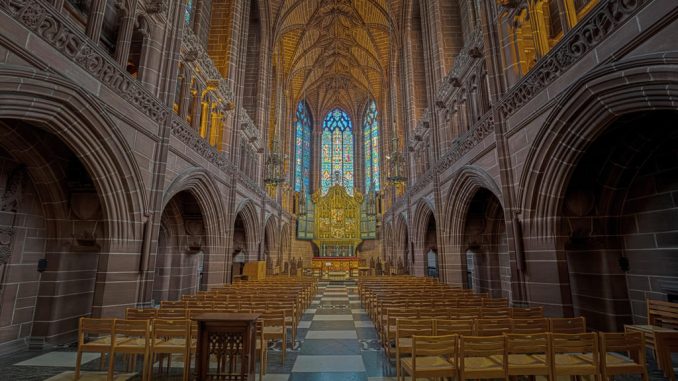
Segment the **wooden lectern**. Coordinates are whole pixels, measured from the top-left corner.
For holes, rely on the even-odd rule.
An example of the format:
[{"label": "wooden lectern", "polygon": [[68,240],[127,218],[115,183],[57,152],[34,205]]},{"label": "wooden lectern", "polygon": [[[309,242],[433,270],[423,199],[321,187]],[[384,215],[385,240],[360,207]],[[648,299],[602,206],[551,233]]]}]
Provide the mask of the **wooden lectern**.
[{"label": "wooden lectern", "polygon": [[[260,314],[240,313],[205,313],[192,318],[198,323],[198,335],[196,359],[196,367],[194,380],[203,381],[219,380],[246,381],[255,381],[256,343],[256,321]],[[210,359],[214,366],[210,368]]]}]

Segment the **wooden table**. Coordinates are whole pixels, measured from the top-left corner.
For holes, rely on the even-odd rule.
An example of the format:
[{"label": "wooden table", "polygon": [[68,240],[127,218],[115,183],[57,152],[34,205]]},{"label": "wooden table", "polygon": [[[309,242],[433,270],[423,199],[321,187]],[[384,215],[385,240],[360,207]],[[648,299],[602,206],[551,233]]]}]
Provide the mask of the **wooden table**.
[{"label": "wooden table", "polygon": [[[255,377],[256,342],[256,324],[259,314],[241,313],[205,313],[192,318],[198,323],[198,339],[197,344],[195,380],[203,381],[216,380],[254,381]],[[216,368],[210,368],[210,358],[216,359]]]}]

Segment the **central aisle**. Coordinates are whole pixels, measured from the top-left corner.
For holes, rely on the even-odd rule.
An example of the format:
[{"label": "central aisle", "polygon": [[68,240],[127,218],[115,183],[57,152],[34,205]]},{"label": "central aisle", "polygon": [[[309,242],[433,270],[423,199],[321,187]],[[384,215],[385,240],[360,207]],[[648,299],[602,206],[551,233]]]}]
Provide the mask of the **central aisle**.
[{"label": "central aisle", "polygon": [[285,365],[281,367],[279,355],[269,352],[268,370],[264,380],[269,381],[287,380],[292,381],[350,381],[354,380],[371,381],[390,380],[395,378],[383,377],[392,373],[378,342],[377,333],[371,321],[361,306],[355,282],[320,282],[318,289],[318,294],[308,310],[304,314],[300,323],[294,348],[288,349]]}]

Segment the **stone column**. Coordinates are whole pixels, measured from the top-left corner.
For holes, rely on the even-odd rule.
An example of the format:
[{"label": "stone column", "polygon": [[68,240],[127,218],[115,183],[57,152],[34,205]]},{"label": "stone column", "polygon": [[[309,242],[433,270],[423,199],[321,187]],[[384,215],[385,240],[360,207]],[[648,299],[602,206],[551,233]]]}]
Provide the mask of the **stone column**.
[{"label": "stone column", "polygon": [[101,36],[102,28],[106,6],[107,0],[92,0],[90,11],[86,28],[86,32],[87,36],[97,43],[99,42]]}]

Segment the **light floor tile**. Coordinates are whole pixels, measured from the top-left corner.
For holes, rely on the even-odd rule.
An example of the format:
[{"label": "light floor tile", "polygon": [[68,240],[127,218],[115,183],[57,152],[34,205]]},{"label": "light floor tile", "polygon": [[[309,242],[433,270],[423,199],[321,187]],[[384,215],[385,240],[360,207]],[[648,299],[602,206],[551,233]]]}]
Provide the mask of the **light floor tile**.
[{"label": "light floor tile", "polygon": [[356,301],[351,300],[350,302],[349,300],[349,304],[355,304],[359,305],[361,304],[360,300],[354,300]]},{"label": "light floor tile", "polygon": [[328,331],[318,330],[320,331],[309,330],[306,336],[306,339],[356,339],[356,341],[358,337],[356,331],[352,330],[332,330]]},{"label": "light floor tile", "polygon": [[343,355],[339,356],[325,355],[299,355],[291,372],[365,372],[365,367],[363,361],[362,356],[358,355]]},{"label": "light floor tile", "polygon": [[351,309],[351,313],[354,314],[367,314],[367,312],[363,309]]},{"label": "light floor tile", "polygon": [[396,381],[396,377],[368,377],[368,381]]},{"label": "light floor tile", "polygon": [[374,328],[374,324],[370,321],[355,321],[354,323],[356,328]]},{"label": "light floor tile", "polygon": [[309,308],[304,311],[305,314],[315,314],[317,311],[317,309],[313,309]]},{"label": "light floor tile", "polygon": [[[55,352],[51,352],[14,364],[20,366],[37,366],[60,367],[75,367],[77,352]],[[81,365],[98,358],[101,356],[96,353],[83,353]]]},{"label": "light floor tile", "polygon": [[298,324],[298,328],[302,329],[306,329],[310,328],[311,322],[312,321],[300,321]]},{"label": "light floor tile", "polygon": [[323,296],[322,301],[345,301],[349,298],[345,297],[324,297]]},{"label": "light floor tile", "polygon": [[345,315],[341,314],[343,315],[315,315],[312,320],[319,321],[343,321],[347,320],[352,321],[354,316],[350,315]]},{"label": "light floor tile", "polygon": [[[84,381],[103,381],[107,380],[107,372],[89,372],[81,371],[79,380]],[[47,379],[44,381],[70,381],[74,380],[75,371],[67,371],[54,376]],[[114,381],[125,381],[134,378],[136,375],[136,373],[126,373],[122,374],[116,374],[113,378]]]}]

